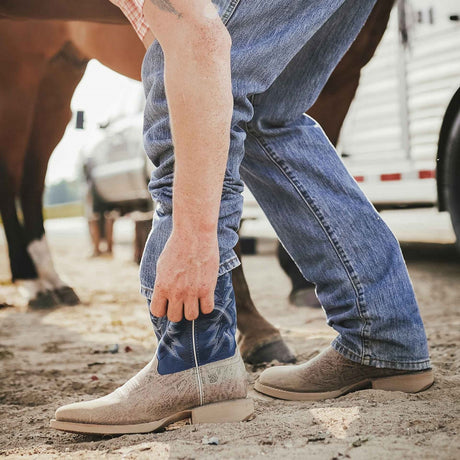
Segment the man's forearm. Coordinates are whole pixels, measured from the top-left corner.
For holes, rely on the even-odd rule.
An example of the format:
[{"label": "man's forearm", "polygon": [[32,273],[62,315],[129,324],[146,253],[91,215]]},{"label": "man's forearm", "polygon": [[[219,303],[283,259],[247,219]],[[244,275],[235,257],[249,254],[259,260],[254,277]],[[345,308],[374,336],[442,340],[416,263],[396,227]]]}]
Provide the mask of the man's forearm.
[{"label": "man's forearm", "polygon": [[230,45],[223,54],[222,47],[209,51],[208,46],[199,45],[178,50],[177,54],[167,57],[165,63],[165,85],[169,108],[175,153],[175,175],[173,193],[173,219],[174,231],[186,232],[191,229],[195,232],[216,231],[223,179],[228,155],[230,135],[230,126],[233,104],[230,73]]},{"label": "man's forearm", "polygon": [[228,155],[233,100],[231,90],[230,51],[230,36],[221,29],[203,28],[198,31],[196,25],[187,23],[187,18],[181,18],[182,13],[175,10],[175,14],[182,23],[179,31],[174,33],[174,50],[168,50],[169,43],[163,46],[165,53],[165,85],[175,152],[175,174],[173,194],[173,206],[174,230],[182,233],[193,228],[194,232],[201,231],[216,231],[223,179]]}]

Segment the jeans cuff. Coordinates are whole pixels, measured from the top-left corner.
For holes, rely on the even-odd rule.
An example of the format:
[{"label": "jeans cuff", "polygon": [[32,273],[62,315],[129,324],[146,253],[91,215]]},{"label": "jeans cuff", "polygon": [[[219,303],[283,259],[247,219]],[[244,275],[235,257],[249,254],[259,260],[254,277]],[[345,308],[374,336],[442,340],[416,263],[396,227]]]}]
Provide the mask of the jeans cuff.
[{"label": "jeans cuff", "polygon": [[378,368],[385,368],[412,371],[431,369],[431,363],[429,358],[416,361],[394,361],[377,358],[367,355],[363,357],[351,350],[342,343],[339,336],[332,342],[331,347],[336,351],[346,358],[354,362],[364,365],[366,365]]},{"label": "jeans cuff", "polygon": [[[218,276],[219,277],[239,266],[241,263],[237,256],[233,253],[231,256],[222,262],[220,262]],[[140,289],[140,293],[149,301],[151,301],[153,293],[153,289],[141,284]]]},{"label": "jeans cuff", "polygon": [[220,263],[219,267],[218,276],[224,275],[226,273],[241,265],[241,263],[237,256],[234,253],[233,255],[224,261]]}]

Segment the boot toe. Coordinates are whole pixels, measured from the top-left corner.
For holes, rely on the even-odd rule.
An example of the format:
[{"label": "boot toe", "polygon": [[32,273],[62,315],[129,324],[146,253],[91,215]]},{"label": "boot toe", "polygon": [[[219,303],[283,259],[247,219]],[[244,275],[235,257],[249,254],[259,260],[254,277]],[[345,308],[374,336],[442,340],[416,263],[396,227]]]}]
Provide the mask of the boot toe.
[{"label": "boot toe", "polygon": [[259,383],[265,386],[276,388],[284,389],[286,386],[289,387],[289,377],[291,374],[291,370],[296,366],[276,366],[264,370],[258,379]]},{"label": "boot toe", "polygon": [[57,409],[55,413],[55,419],[58,421],[63,421],[80,423],[84,423],[92,418],[90,414],[92,411],[88,404],[90,401],[85,402],[81,402],[65,405]]},{"label": "boot toe", "polygon": [[109,401],[107,397],[103,397],[95,400],[81,402],[69,404],[58,408],[55,414],[55,419],[58,421],[62,421],[78,423],[98,423],[109,424],[113,422],[112,418],[114,414],[119,414],[115,406]]}]

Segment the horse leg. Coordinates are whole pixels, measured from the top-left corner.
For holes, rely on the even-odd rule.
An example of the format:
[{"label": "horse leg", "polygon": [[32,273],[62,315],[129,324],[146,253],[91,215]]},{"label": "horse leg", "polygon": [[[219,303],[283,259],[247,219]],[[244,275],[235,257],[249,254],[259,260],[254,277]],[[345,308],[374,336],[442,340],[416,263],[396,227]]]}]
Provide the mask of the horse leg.
[{"label": "horse leg", "polygon": [[79,303],[79,299],[71,287],[64,282],[55,270],[45,233],[43,222],[42,201],[46,173],[49,157],[60,140],[71,117],[70,102],[72,95],[86,68],[87,60],[76,55],[71,45],[67,44],[48,63],[46,70],[39,87],[31,133],[24,163],[24,173],[20,192],[21,204],[24,216],[24,226],[28,245],[27,249],[36,267],[40,278],[49,290],[53,291],[61,304],[74,305]]},{"label": "horse leg", "polygon": [[292,284],[292,288],[289,297],[290,303],[298,307],[302,307],[306,306],[318,308],[322,306],[321,305],[315,293],[315,285],[304,278],[303,276],[281,243],[278,243],[278,249],[277,253],[279,262],[282,269],[283,269],[290,279]]},{"label": "horse leg", "polygon": [[18,285],[20,290],[29,302],[29,306],[39,308],[47,308],[57,305],[56,297],[49,291],[48,291],[39,278],[34,264],[27,250],[26,238],[23,226],[18,218],[16,206],[16,198],[14,181],[9,173],[9,165],[4,160],[0,160],[0,211],[6,236],[10,265],[12,276],[12,281]]},{"label": "horse leg", "polygon": [[[355,41],[331,75],[323,90],[315,103],[308,113],[320,124],[333,144],[337,144],[341,128],[354,97],[359,84],[361,70],[371,59],[384,34],[395,0],[378,0],[365,25]],[[320,306],[314,291],[314,285],[305,279],[283,247],[279,243],[278,258],[281,266],[292,281],[292,290],[289,297],[291,302],[298,306]]]},{"label": "horse leg", "polygon": [[[248,286],[243,271],[242,266],[238,266],[232,273],[237,309],[237,319],[239,334],[238,343],[242,357],[248,364],[259,364],[269,362],[276,360],[282,363],[292,363],[297,360],[282,338],[280,332],[261,315],[256,308],[251,298]],[[239,242],[235,250],[241,261],[241,251]]]},{"label": "horse leg", "polygon": [[33,109],[38,88],[38,82],[44,66],[43,57],[26,57],[22,59],[9,56],[9,48],[0,46],[0,59],[5,63],[0,74],[0,119],[0,208],[7,241],[12,280],[20,285],[21,290],[25,290],[28,298],[48,305],[54,303],[52,298],[43,289],[42,282],[38,279],[36,269],[26,247],[26,238],[23,226],[18,218],[16,206],[16,199],[19,191],[23,168],[25,152],[33,118]]},{"label": "horse leg", "polygon": [[15,200],[15,192],[14,180],[10,173],[8,164],[4,159],[0,159],[0,209],[7,242],[12,278],[13,283],[19,279],[32,280],[37,279],[37,272],[26,249],[24,230],[18,218]]}]

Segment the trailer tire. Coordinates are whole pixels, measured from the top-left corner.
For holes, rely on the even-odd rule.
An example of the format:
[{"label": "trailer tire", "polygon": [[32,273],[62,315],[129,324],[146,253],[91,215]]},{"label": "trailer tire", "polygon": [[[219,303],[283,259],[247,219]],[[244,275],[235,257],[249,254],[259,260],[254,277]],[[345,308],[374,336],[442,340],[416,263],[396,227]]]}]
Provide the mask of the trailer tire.
[{"label": "trailer tire", "polygon": [[446,142],[445,154],[444,185],[444,196],[447,209],[450,214],[453,227],[456,237],[457,250],[460,252],[460,110],[456,116],[451,126]]}]

